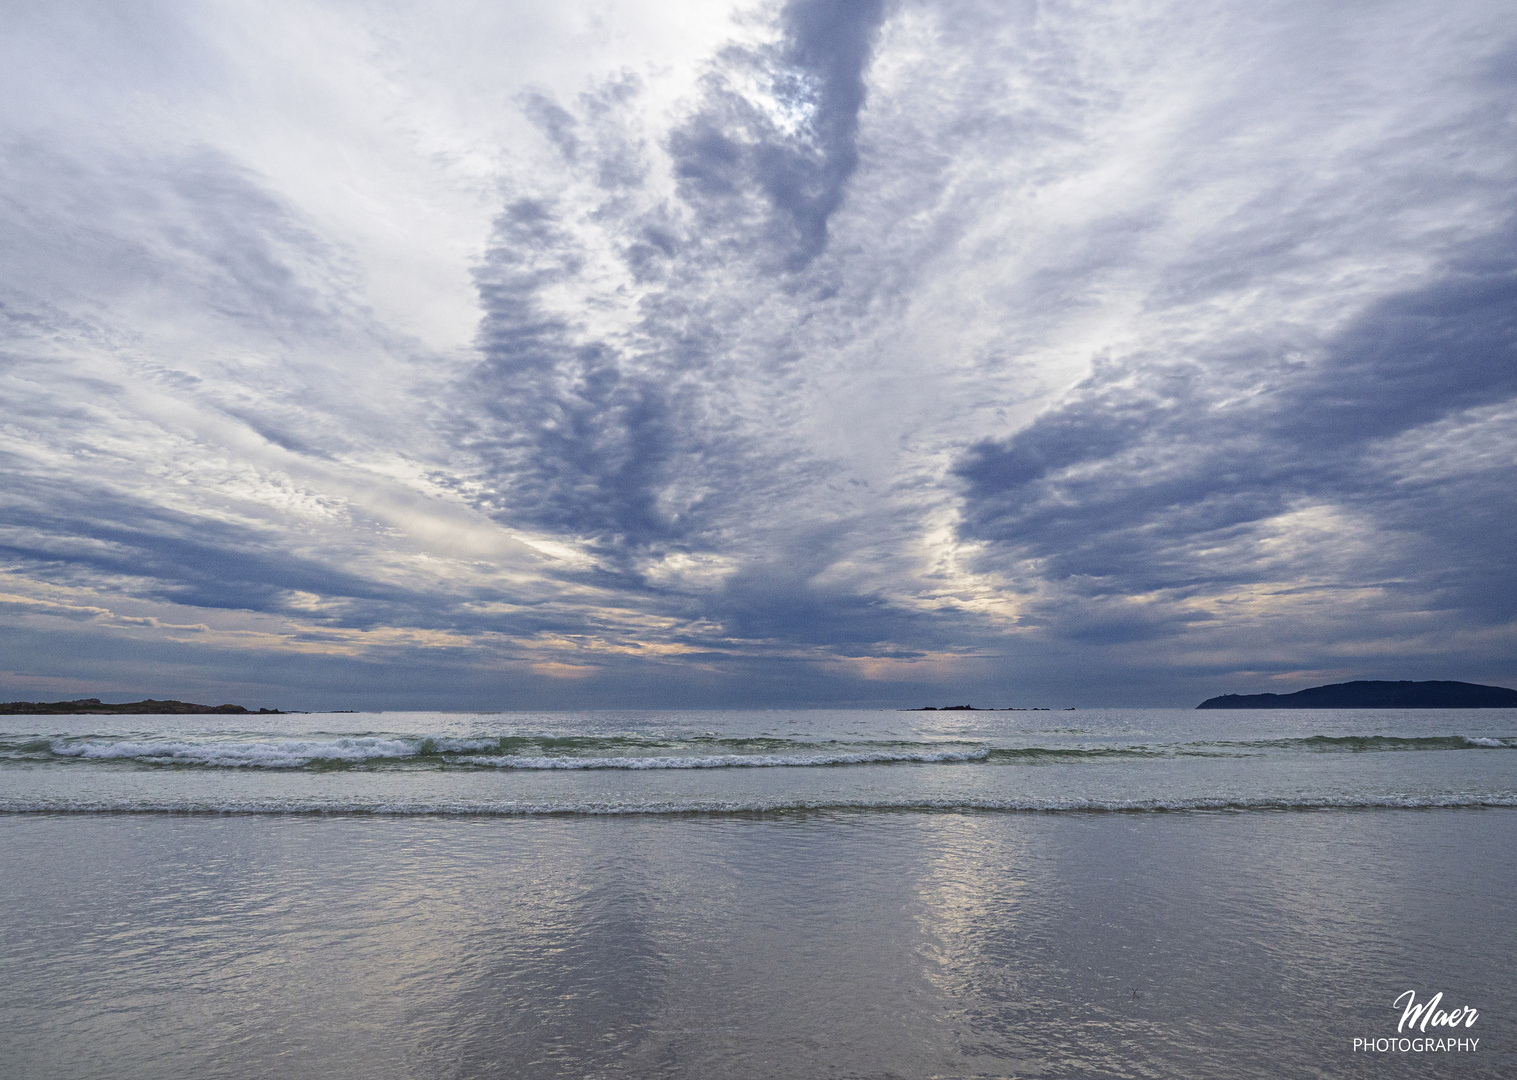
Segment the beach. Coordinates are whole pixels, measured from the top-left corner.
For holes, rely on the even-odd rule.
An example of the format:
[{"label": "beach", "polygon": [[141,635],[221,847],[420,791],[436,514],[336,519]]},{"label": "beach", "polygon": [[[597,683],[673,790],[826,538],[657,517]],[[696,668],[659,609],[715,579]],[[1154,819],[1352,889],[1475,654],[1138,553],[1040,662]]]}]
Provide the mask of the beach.
[{"label": "beach", "polygon": [[[3,1052],[10,1077],[377,1077],[1254,1076],[1511,1075],[1517,881],[1508,852],[1517,818],[1512,810],[1333,811],[1156,814],[844,812],[591,818],[29,815],[0,819],[7,866]],[[1395,996],[1408,989],[1479,1007],[1474,1053],[1355,1053],[1354,1037],[1396,1034]]]},{"label": "beach", "polygon": [[[1188,756],[1213,720],[1154,709],[1097,714],[703,714],[661,720],[610,716],[424,718],[472,727],[475,739],[560,739],[598,729],[599,751],[560,742],[561,756],[621,757],[640,729],[647,757],[689,758],[693,739],[755,739],[754,726],[833,759],[847,730],[855,743],[953,741],[960,758],[849,763],[590,768],[429,765],[153,765],[136,758],[6,760],[0,774],[11,802],[72,789],[75,806],[0,815],[5,986],[0,991],[0,1051],[13,1077],[469,1077],[1503,1076],[1513,1070],[1517,893],[1510,714],[1255,719],[1361,730],[1359,750],[1320,741],[1223,753],[1237,797],[1223,807],[1163,808],[1195,799],[1217,757]],[[1461,1048],[1373,1049],[1397,1033],[1396,998],[1406,991],[1479,1010]],[[356,736],[353,717],[308,716],[260,737],[289,745]],[[727,785],[731,808],[638,809],[653,782],[669,805]],[[223,780],[222,809],[132,809],[144,786],[186,806]],[[1057,776],[1066,805],[1035,809],[988,805],[1014,787],[1035,803]],[[163,743],[250,745],[253,732],[194,737],[177,727]],[[1415,724],[1433,744],[1389,742]],[[1007,753],[1033,741],[1065,758]],[[356,808],[389,785],[389,809]],[[152,738],[93,733],[95,746]],[[496,808],[479,805],[484,781],[496,784]],[[458,778],[446,808],[436,792]]]},{"label": "beach", "polygon": [[0,47],[0,1080],[994,1080],[1517,1078],[1517,26],[1512,3],[894,3],[887,0],[83,3],[6,4]]}]

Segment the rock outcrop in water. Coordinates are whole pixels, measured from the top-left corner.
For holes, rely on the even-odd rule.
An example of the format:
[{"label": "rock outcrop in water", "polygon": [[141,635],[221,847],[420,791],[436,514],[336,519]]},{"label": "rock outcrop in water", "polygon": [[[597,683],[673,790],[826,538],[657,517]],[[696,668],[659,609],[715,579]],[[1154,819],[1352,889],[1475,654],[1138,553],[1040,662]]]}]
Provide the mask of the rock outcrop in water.
[{"label": "rock outcrop in water", "polygon": [[[925,706],[913,709],[907,709],[901,711],[1053,711],[1048,707],[1029,707],[981,708],[966,704],[959,705],[936,707],[932,706]],[[1075,711],[1073,707],[1069,707],[1064,711]]]},{"label": "rock outcrop in water", "polygon": [[171,700],[148,699],[140,701],[115,704],[102,703],[97,697],[60,702],[18,702],[0,703],[0,715],[100,715],[125,714],[282,714],[276,709],[259,709],[255,711],[232,703],[215,706]]},{"label": "rock outcrop in water", "polygon": [[1224,695],[1207,699],[1197,709],[1415,708],[1488,708],[1517,707],[1517,690],[1455,681],[1355,681],[1315,687],[1289,694]]}]

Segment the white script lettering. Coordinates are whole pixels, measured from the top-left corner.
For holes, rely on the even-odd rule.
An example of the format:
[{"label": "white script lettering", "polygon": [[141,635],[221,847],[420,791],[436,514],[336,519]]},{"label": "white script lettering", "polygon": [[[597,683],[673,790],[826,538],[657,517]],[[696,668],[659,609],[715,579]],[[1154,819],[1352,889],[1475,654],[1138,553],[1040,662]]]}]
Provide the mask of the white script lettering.
[{"label": "white script lettering", "polygon": [[1438,1008],[1443,997],[1442,991],[1421,1005],[1416,1002],[1414,991],[1408,990],[1397,997],[1393,1003],[1394,1007],[1401,1007],[1404,1000],[1406,1004],[1397,1028],[1398,1034],[1405,1029],[1426,1032],[1428,1026],[1454,1028],[1462,1025],[1467,1028],[1471,1027],[1479,1016],[1475,1008],[1467,1006],[1447,1011]]}]

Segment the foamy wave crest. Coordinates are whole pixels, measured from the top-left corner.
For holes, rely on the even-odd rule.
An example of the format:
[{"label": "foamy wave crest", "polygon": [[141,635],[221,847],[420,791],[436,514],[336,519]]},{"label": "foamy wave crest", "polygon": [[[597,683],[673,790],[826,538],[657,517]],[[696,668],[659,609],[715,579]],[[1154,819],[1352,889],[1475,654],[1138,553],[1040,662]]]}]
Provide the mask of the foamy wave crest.
[{"label": "foamy wave crest", "polygon": [[1517,740],[1473,737],[1461,735],[1421,736],[1360,735],[1314,735],[1307,737],[1289,738],[1233,743],[1222,742],[1206,744],[1221,747],[1299,749],[1317,752],[1347,752],[1465,750],[1472,748],[1517,748]]},{"label": "foamy wave crest", "polygon": [[282,736],[237,732],[199,738],[93,734],[0,736],[0,762],[134,764],[139,766],[288,770],[381,770],[494,769],[533,771],[558,770],[665,770],[826,767],[862,765],[980,763],[995,766],[1066,764],[1122,759],[1258,756],[1274,752],[1345,753],[1517,749],[1517,737],[1469,736],[1318,735],[1260,740],[1098,745],[999,746],[973,741],[867,740],[803,740],[775,737],[719,737],[708,734],[611,733],[599,735],[517,734],[461,737],[370,731]]},{"label": "foamy wave crest", "polygon": [[978,749],[928,752],[874,751],[809,755],[803,754],[733,754],[690,756],[636,756],[579,757],[563,756],[481,756],[468,759],[467,764],[520,770],[578,770],[601,769],[639,770],[652,769],[700,769],[758,767],[804,767],[894,763],[944,763],[984,761],[991,752],[985,748]]},{"label": "foamy wave crest", "polygon": [[377,759],[397,759],[415,756],[418,748],[415,740],[375,737],[352,737],[333,740],[279,740],[263,742],[181,742],[161,741],[53,742],[50,751],[59,757],[89,760],[127,760],[147,764],[173,764],[239,768],[300,768],[317,761],[359,762]]},{"label": "foamy wave crest", "polygon": [[986,747],[932,745],[804,743],[775,739],[661,739],[625,736],[568,738],[507,736],[466,738],[370,734],[327,738],[215,740],[119,739],[101,736],[15,740],[0,747],[0,757],[61,762],[116,762],[142,765],[248,769],[437,768],[482,768],[532,770],[620,770],[835,766],[864,764],[973,762],[985,760],[991,753]]}]

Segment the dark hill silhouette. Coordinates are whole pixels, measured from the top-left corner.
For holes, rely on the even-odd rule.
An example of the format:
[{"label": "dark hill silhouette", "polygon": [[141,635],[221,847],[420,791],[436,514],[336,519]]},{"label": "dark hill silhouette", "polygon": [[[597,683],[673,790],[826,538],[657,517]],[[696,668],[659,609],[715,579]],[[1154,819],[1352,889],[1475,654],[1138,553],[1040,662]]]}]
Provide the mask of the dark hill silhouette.
[{"label": "dark hill silhouette", "polygon": [[[235,704],[212,706],[169,700],[146,699],[141,701],[115,704],[102,703],[97,697],[60,702],[18,702],[0,703],[0,715],[54,715],[177,714],[248,714],[254,711]],[[256,714],[278,714],[279,710],[259,709]]]},{"label": "dark hill silhouette", "polygon": [[1455,681],[1354,681],[1309,688],[1289,694],[1224,695],[1208,699],[1196,707],[1202,709],[1410,708],[1484,708],[1517,707],[1517,690]]}]

